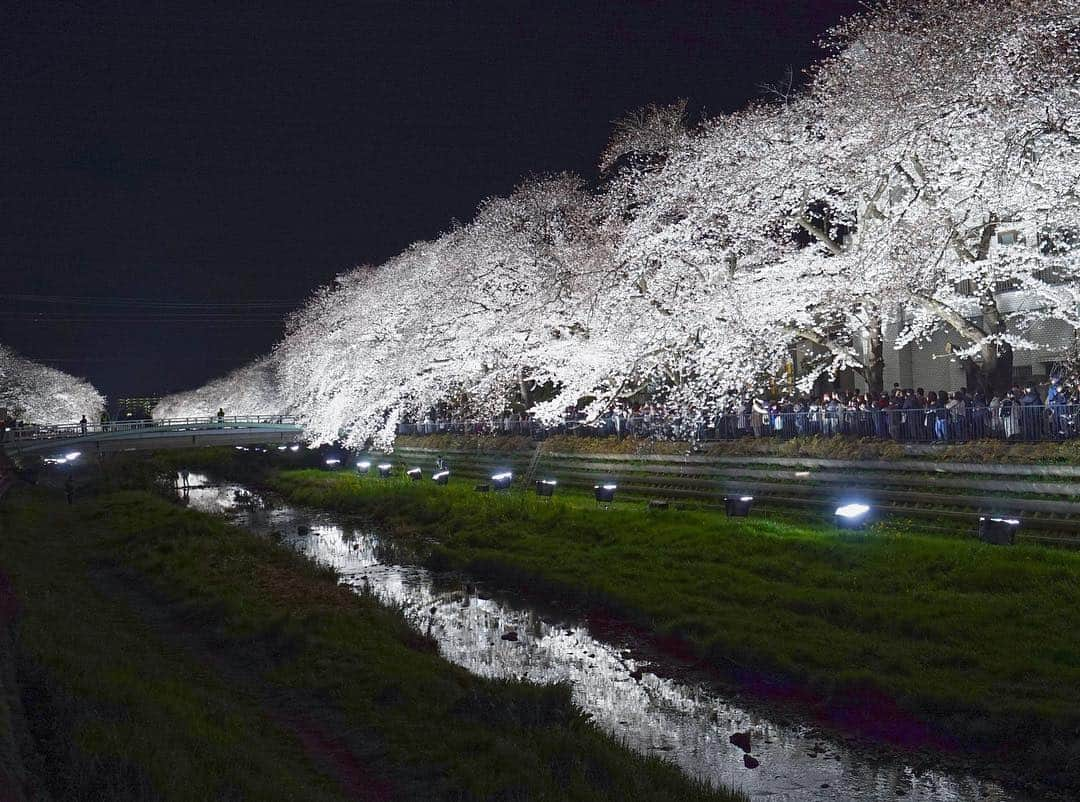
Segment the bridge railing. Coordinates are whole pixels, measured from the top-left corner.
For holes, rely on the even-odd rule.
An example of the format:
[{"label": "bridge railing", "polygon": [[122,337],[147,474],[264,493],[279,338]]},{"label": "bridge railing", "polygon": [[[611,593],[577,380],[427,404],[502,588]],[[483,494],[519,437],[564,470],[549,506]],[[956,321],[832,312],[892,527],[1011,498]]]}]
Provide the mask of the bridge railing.
[{"label": "bridge railing", "polygon": [[196,430],[237,429],[280,425],[299,426],[298,416],[280,415],[250,415],[246,416],[223,416],[111,421],[91,424],[71,423],[10,427],[0,433],[0,442],[15,442],[86,437],[104,434],[135,432],[150,429],[157,431],[166,430]]}]

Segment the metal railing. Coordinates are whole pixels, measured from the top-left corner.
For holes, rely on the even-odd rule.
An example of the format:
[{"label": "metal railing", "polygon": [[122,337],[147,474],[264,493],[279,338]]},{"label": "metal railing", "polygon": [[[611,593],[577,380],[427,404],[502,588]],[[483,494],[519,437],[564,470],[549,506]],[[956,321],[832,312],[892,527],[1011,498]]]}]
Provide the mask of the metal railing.
[{"label": "metal railing", "polygon": [[299,427],[300,423],[298,416],[278,415],[255,415],[251,416],[221,416],[109,421],[83,425],[79,422],[71,423],[40,425],[10,425],[0,430],[0,443],[58,439],[66,439],[137,432],[142,432],[150,428],[156,431],[199,431],[223,429],[242,429],[282,425]]},{"label": "metal railing", "polygon": [[711,442],[749,437],[783,439],[806,437],[853,437],[917,443],[949,443],[989,438],[1009,441],[1056,442],[1080,437],[1080,404],[1040,406],[1015,404],[991,407],[968,405],[961,410],[941,408],[886,409],[810,408],[804,410],[762,413],[740,412],[694,418],[653,415],[610,415],[594,422],[572,419],[547,427],[530,418],[496,418],[472,421],[459,419],[429,420],[398,424],[397,434],[421,436],[443,434],[505,436],[525,436],[539,440],[555,434],[591,437],[637,437]]}]

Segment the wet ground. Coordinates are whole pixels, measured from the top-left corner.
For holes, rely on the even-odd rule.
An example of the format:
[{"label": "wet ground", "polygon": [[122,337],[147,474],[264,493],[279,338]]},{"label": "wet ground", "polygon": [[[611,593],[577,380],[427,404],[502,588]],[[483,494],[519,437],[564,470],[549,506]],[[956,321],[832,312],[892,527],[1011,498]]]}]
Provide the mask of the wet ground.
[{"label": "wet ground", "polygon": [[[580,615],[480,585],[460,575],[437,575],[397,554],[375,531],[345,515],[281,506],[266,510],[259,496],[236,484],[214,484],[207,476],[193,473],[184,499],[192,508],[222,514],[256,532],[279,535],[299,551],[336,568],[344,583],[399,609],[416,628],[433,636],[445,658],[483,676],[522,679],[538,683],[565,682],[571,686],[574,702],[600,725],[636,751],[665,756],[692,776],[744,790],[755,800],[806,802],[813,800],[893,800],[1031,802],[1036,798],[1012,793],[997,784],[965,774],[915,767],[898,754],[831,737],[809,724],[775,721],[745,708],[707,684],[668,676],[671,672],[634,658],[643,652],[633,640],[611,642],[593,637]],[[735,732],[749,734],[749,753],[729,740]]]}]

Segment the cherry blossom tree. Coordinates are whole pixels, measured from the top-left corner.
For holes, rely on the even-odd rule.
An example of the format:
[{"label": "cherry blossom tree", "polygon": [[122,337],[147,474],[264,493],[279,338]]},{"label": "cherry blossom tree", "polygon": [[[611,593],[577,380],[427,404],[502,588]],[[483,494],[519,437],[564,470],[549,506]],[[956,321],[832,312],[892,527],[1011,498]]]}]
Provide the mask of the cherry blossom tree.
[{"label": "cherry blossom tree", "polygon": [[[826,166],[825,180],[845,199],[849,224],[858,230],[857,270],[868,275],[879,272],[896,310],[908,313],[897,347],[919,340],[944,327],[961,338],[954,355],[964,361],[971,386],[999,390],[1011,383],[1012,349],[1036,347],[1026,334],[1034,322],[1054,318],[1075,326],[1077,259],[1073,233],[1077,229],[1080,131],[1080,9],[1074,0],[1041,0],[997,3],[991,8],[975,0],[927,0],[915,3],[891,3],[853,19],[833,33],[834,54],[815,70],[809,100],[821,146],[814,158]],[[846,244],[824,238],[822,244],[838,253]],[[1004,293],[1012,288],[1025,294],[1022,304]]]},{"label": "cherry blossom tree", "polygon": [[[1013,350],[1039,347],[1047,323],[1073,330],[1080,326],[1080,17],[1077,0],[919,0],[883,3],[839,26],[826,40],[831,54],[809,73],[805,90],[777,92],[770,101],[687,128],[684,103],[648,107],[621,120],[601,160],[601,180],[595,188],[568,174],[527,179],[511,195],[484,200],[472,221],[409,248],[380,266],[359,266],[319,291],[290,319],[285,338],[266,359],[163,406],[162,410],[209,412],[258,403],[301,414],[312,438],[391,447],[397,422],[437,409],[470,417],[525,409],[548,423],[583,402],[590,418],[629,398],[655,398],[686,414],[701,414],[761,391],[783,373],[797,352],[814,351],[797,380],[806,389],[819,377],[853,369],[873,392],[882,390],[885,347],[906,347],[947,330],[973,388],[999,389],[1010,381]],[[886,344],[886,326],[900,335]]]},{"label": "cherry blossom tree", "polygon": [[61,371],[21,357],[9,348],[0,345],[0,408],[4,408],[10,416],[31,423],[68,423],[77,421],[84,415],[92,421],[96,420],[105,406],[106,398],[88,382]]},{"label": "cherry blossom tree", "polygon": [[186,417],[212,417],[222,408],[229,415],[283,414],[289,409],[281,390],[276,361],[270,357],[263,357],[251,364],[238,369],[197,389],[170,395],[161,399],[152,412],[156,419],[171,419]]}]

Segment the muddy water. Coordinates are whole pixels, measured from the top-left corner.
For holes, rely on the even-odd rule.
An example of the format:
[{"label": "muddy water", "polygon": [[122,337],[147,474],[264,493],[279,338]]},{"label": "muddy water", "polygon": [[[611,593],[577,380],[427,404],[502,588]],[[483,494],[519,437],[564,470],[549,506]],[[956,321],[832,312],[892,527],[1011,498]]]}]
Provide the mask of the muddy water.
[{"label": "muddy water", "polygon": [[[463,577],[438,577],[420,566],[394,563],[377,534],[346,516],[288,507],[263,510],[256,495],[252,506],[237,499],[238,484],[213,485],[204,475],[192,474],[186,501],[193,508],[226,515],[235,522],[262,533],[280,532],[294,548],[337,569],[344,584],[369,591],[385,603],[398,607],[416,628],[432,635],[447,659],[483,676],[517,678],[535,682],[567,682],[572,688],[574,702],[602,727],[639,752],[666,756],[689,774],[714,783],[742,789],[754,800],[801,802],[833,800],[986,800],[990,802],[1030,802],[1034,797],[1016,795],[991,782],[965,775],[913,767],[893,754],[851,748],[842,741],[833,740],[808,725],[786,722],[782,725],[747,710],[706,686],[658,676],[632,657],[633,643],[613,643],[595,639],[575,615],[548,611],[512,595],[469,592]],[[746,768],[743,750],[729,742],[730,734],[749,731],[758,768]],[[517,633],[517,641],[502,639],[507,632]]]}]

